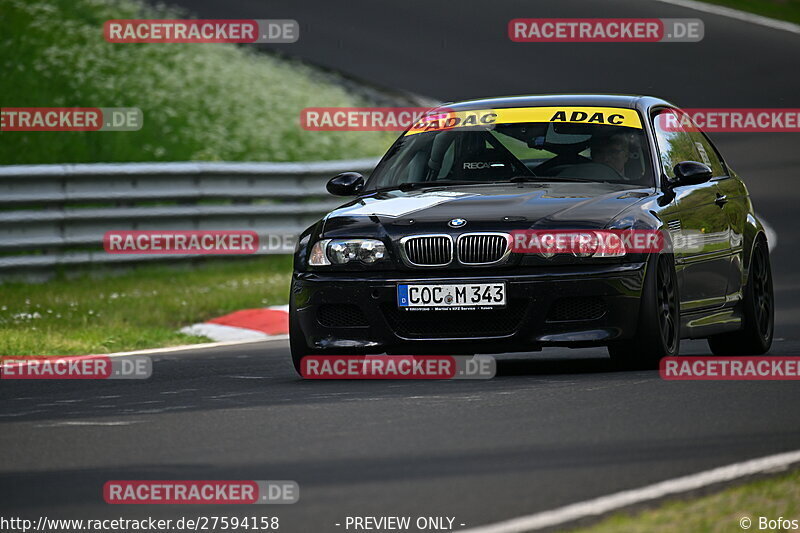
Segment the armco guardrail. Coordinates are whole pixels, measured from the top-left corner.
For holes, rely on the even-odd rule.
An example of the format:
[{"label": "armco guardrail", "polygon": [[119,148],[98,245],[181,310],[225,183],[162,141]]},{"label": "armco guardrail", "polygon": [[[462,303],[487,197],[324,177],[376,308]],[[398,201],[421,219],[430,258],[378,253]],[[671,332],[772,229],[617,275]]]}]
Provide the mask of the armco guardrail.
[{"label": "armco guardrail", "polygon": [[157,254],[107,254],[102,247],[103,234],[110,230],[252,230],[262,234],[298,234],[325,212],[344,202],[330,196],[325,190],[325,182],[335,174],[350,170],[369,174],[378,161],[371,159],[294,163],[224,163],[202,162],[0,166],[0,270],[17,270],[35,267],[164,259],[175,259],[181,256]]}]

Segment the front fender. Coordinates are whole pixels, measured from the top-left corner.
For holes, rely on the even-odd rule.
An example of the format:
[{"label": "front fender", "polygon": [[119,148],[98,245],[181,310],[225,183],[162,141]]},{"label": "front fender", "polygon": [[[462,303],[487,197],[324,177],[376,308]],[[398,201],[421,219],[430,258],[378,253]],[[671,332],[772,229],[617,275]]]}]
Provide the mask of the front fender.
[{"label": "front fender", "polygon": [[753,250],[758,238],[763,238],[768,244],[766,232],[762,223],[758,220],[753,211],[749,196],[747,200],[749,208],[745,221],[743,232],[743,276],[742,283],[744,284],[748,278]]}]

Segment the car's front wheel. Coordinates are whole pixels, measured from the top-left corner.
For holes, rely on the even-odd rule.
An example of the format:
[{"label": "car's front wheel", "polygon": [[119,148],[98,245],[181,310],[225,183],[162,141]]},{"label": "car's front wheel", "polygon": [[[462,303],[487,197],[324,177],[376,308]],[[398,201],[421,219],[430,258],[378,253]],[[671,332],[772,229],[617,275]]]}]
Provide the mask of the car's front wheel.
[{"label": "car's front wheel", "polygon": [[765,240],[759,239],[754,248],[747,283],[741,303],[743,314],[743,326],[739,331],[708,337],[708,343],[712,353],[719,356],[754,355],[759,355],[767,352],[771,346],[774,326],[774,306],[773,287],[768,247]]},{"label": "car's front wheel", "polygon": [[673,256],[668,254],[660,254],[652,257],[645,276],[640,304],[638,325],[635,337],[609,345],[608,350],[613,361],[620,367],[634,369],[647,369],[656,368],[661,358],[678,355],[680,340],[680,321],[678,288]]}]

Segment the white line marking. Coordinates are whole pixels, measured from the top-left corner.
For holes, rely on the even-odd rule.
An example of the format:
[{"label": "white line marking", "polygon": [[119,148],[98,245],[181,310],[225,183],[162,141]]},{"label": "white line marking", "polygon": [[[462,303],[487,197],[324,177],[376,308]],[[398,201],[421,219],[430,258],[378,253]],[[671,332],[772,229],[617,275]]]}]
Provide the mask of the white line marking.
[{"label": "white line marking", "polygon": [[32,414],[40,413],[44,412],[44,410],[38,409],[37,410],[29,411],[14,413],[4,413],[0,414],[0,417],[13,417],[26,416]]},{"label": "white line marking", "polygon": [[253,339],[195,344],[186,345],[163,348],[149,349],[127,352],[121,352],[108,354],[109,357],[117,357],[129,355],[139,355],[176,352],[181,351],[239,345],[252,343],[274,341],[285,341],[289,339],[289,335],[275,335],[265,339]]},{"label": "white line marking", "polygon": [[773,228],[767,222],[764,218],[759,215],[756,215],[758,219],[761,223],[763,227],[768,241],[768,246],[770,254],[776,249],[778,240],[777,235]]},{"label": "white line marking", "polygon": [[35,425],[37,427],[49,428],[56,427],[74,427],[97,426],[125,426],[140,423],[140,421],[105,421],[107,422],[99,421],[64,421],[60,422]]},{"label": "white line marking", "polygon": [[722,16],[736,19],[750,23],[797,34],[800,34],[800,25],[793,23],[750,13],[722,6],[710,4],[693,0],[655,0],[661,2]]},{"label": "white line marking", "polygon": [[[185,345],[162,348],[148,349],[126,352],[121,352],[105,354],[108,357],[122,357],[132,355],[140,355],[168,353],[191,350],[241,345],[260,342],[285,341],[289,339],[289,335],[273,335],[266,339],[253,339],[234,341],[216,342]],[[0,367],[9,363],[2,361]],[[19,356],[21,360],[26,356]],[[74,357],[76,356],[64,356],[63,357]]]},{"label": "white line marking", "polygon": [[630,506],[688,492],[712,485],[734,480],[760,473],[766,473],[785,468],[800,461],[800,450],[763,457],[661,482],[636,489],[625,491],[547,511],[520,517],[496,523],[458,531],[461,533],[520,533],[558,526],[588,517],[595,517]]}]

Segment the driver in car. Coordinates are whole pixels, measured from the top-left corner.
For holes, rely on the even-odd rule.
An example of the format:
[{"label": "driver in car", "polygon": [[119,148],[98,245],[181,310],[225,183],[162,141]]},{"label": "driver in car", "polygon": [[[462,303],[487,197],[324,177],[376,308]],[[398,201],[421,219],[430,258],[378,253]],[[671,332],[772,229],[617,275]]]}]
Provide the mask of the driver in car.
[{"label": "driver in car", "polygon": [[630,155],[630,142],[628,138],[625,134],[616,134],[608,137],[595,137],[592,141],[590,146],[591,150],[591,158],[593,162],[606,165],[617,171],[620,175],[625,176],[625,166],[629,159]]}]

